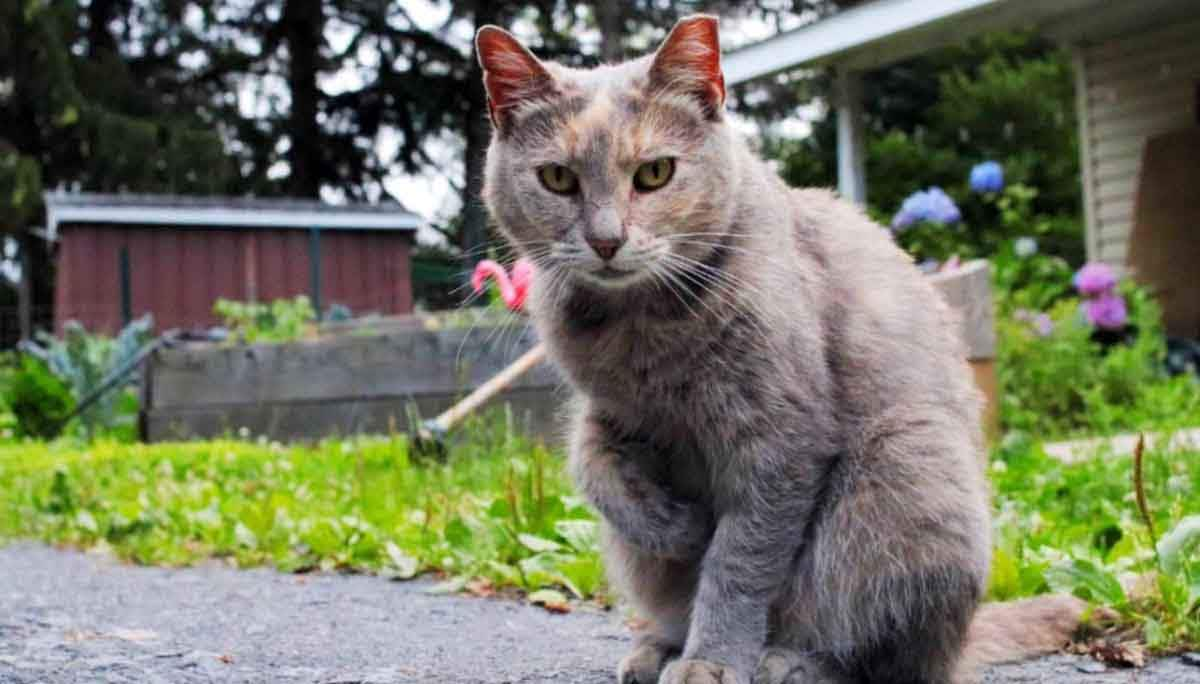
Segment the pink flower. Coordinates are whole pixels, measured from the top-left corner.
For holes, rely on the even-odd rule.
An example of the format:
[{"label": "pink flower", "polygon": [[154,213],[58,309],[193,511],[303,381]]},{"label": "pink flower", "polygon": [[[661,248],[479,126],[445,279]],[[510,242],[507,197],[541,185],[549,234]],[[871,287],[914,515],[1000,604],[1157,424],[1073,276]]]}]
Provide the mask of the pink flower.
[{"label": "pink flower", "polygon": [[1083,266],[1075,275],[1073,279],[1074,285],[1080,294],[1087,297],[1102,295],[1111,292],[1117,282],[1116,274],[1110,266],[1101,262],[1091,262]]},{"label": "pink flower", "polygon": [[1089,322],[1100,329],[1109,330],[1121,330],[1125,328],[1128,316],[1125,301],[1121,296],[1111,291],[1089,300],[1085,304],[1085,314]]},{"label": "pink flower", "polygon": [[476,292],[480,292],[485,288],[487,279],[491,278],[495,280],[500,290],[500,296],[511,311],[522,311],[533,276],[533,268],[532,263],[524,259],[519,259],[514,264],[510,273],[506,271],[503,266],[492,260],[483,260],[478,263],[472,275],[472,287]]}]

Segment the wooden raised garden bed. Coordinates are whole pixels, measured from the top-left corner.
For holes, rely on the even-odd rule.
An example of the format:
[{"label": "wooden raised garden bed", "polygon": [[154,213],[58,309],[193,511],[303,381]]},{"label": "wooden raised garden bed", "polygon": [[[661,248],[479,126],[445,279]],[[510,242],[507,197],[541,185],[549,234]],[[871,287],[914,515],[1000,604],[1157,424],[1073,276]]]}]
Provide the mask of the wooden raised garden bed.
[{"label": "wooden raised garden bed", "polygon": [[[534,331],[520,323],[507,330],[486,327],[428,330],[418,321],[386,321],[367,332],[348,325],[327,338],[299,343],[224,347],[200,346],[158,349],[151,357],[143,374],[142,434],[149,442],[241,434],[284,440],[313,439],[336,435],[409,431],[409,405],[415,405],[420,416],[432,417],[500,371],[535,344]],[[989,398],[988,425],[994,431],[996,411],[995,340],[988,262],[976,261],[951,272],[930,276],[951,305],[962,314],[961,328],[977,383]],[[522,377],[491,403],[509,402],[519,425],[545,437],[558,436],[556,417],[567,393],[555,371],[544,363]]]}]

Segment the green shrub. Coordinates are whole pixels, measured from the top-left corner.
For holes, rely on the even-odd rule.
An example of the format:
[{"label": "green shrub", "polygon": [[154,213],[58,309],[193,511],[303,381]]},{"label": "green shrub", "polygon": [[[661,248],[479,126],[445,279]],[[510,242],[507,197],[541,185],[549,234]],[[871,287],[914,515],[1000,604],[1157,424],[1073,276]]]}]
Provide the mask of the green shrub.
[{"label": "green shrub", "polygon": [[[67,321],[61,339],[44,333],[38,335],[36,344],[24,345],[24,349],[44,362],[50,371],[69,387],[76,403],[90,396],[120,368],[130,362],[150,337],[154,322],[150,315],[146,315],[126,325],[115,338],[91,334],[76,321]],[[131,438],[133,430],[131,414],[137,413],[136,399],[126,390],[135,376],[130,375],[123,386],[115,387],[91,403],[80,415],[80,425],[88,438],[94,438],[102,434],[116,438]]]},{"label": "green shrub", "polygon": [[63,381],[52,373],[42,361],[26,355],[21,361],[18,370],[12,374],[5,391],[4,401],[16,419],[17,436],[51,440],[61,432],[75,405],[70,389]]},{"label": "green shrub", "polygon": [[219,299],[214,303],[214,313],[220,318],[235,340],[244,343],[276,343],[297,341],[303,338],[311,325],[316,319],[316,313],[308,297],[301,295],[291,299],[278,299],[269,303],[247,302]]},{"label": "green shrub", "polygon": [[[998,373],[1002,391],[1001,419],[1005,429],[1026,431],[1038,439],[1050,439],[1079,434],[1109,434],[1124,430],[1162,429],[1200,423],[1200,395],[1191,376],[1168,377],[1163,369],[1165,346],[1158,306],[1144,290],[1126,281],[1119,287],[1130,309],[1130,340],[1105,347],[1093,339],[1094,329],[1083,319],[1078,298],[1061,296],[1060,286],[1039,282],[1028,289],[1000,293],[1001,315],[998,321]],[[1041,327],[1031,319],[1032,312],[1013,305],[1017,302],[1032,304],[1049,302],[1049,326]],[[1027,266],[1034,270],[1055,266]]]}]

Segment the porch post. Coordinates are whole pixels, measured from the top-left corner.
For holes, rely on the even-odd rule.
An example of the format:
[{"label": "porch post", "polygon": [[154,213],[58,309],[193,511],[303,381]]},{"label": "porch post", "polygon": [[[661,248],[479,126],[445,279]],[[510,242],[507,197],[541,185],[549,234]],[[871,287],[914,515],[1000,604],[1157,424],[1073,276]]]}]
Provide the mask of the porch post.
[{"label": "porch post", "polygon": [[839,193],[845,198],[861,205],[866,204],[865,139],[861,74],[844,68],[839,68],[836,75],[838,186]]},{"label": "porch post", "polygon": [[18,286],[18,320],[20,340],[28,340],[32,338],[33,332],[33,305],[32,301],[34,290],[32,282],[33,274],[32,251],[34,238],[27,232],[21,232],[16,235],[20,273],[20,280]]}]

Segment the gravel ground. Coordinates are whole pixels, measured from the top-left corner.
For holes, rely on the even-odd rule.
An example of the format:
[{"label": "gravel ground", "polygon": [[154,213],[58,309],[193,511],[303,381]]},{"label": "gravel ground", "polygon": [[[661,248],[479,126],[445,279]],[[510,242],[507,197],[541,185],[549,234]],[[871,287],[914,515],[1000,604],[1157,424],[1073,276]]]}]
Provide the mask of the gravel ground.
[{"label": "gravel ground", "polygon": [[[130,567],[98,555],[59,551],[35,544],[17,544],[0,549],[0,684],[127,682],[147,683],[240,682],[299,682],[329,684],[417,682],[611,684],[613,666],[627,646],[627,633],[616,615],[580,609],[564,616],[509,601],[429,595],[427,582],[395,583],[367,576],[286,575],[267,570],[235,570],[216,564],[186,569]],[[1179,659],[1162,660],[1141,671],[1108,670],[1087,659],[1060,656],[991,670],[984,681],[991,683],[1127,684],[1200,684],[1200,668]]]}]

